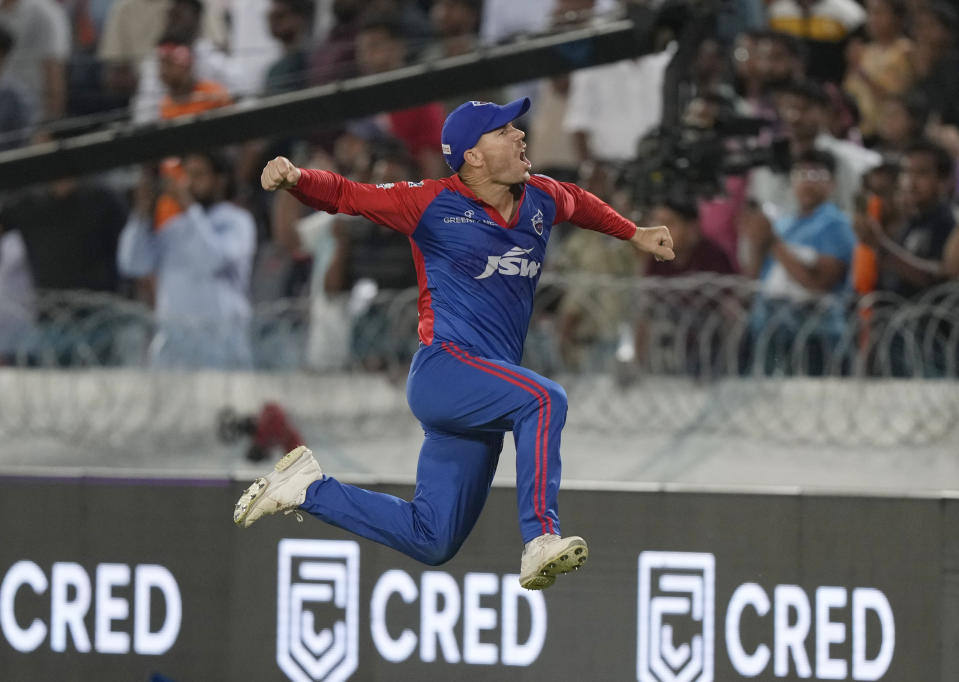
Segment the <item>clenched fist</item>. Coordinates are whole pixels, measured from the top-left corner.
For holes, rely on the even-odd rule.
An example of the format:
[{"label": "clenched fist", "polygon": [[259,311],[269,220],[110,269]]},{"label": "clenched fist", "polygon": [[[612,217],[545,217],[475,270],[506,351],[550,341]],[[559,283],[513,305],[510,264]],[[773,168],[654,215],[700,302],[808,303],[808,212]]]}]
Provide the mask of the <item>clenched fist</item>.
[{"label": "clenched fist", "polygon": [[667,226],[656,226],[654,227],[637,227],[637,231],[630,241],[637,248],[641,251],[652,254],[659,261],[672,261],[675,257],[673,250],[673,241]]},{"label": "clenched fist", "polygon": [[282,156],[278,156],[267,163],[261,174],[261,185],[265,190],[270,191],[295,187],[301,176],[301,171],[288,159]]}]

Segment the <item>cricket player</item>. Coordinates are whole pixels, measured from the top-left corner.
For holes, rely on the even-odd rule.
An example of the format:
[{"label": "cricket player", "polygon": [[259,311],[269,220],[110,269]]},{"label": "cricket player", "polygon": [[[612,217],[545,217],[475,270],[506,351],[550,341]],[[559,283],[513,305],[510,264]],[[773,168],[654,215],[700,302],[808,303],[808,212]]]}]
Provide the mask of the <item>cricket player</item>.
[{"label": "cricket player", "polygon": [[659,259],[673,260],[672,240],[666,226],[640,228],[580,187],[531,173],[523,132],[511,123],[531,107],[528,97],[505,104],[469,101],[448,114],[442,133],[442,151],[453,175],[444,179],[371,185],[356,183],[329,171],[296,168],[287,158],[276,157],[262,170],[261,183],[266,191],[286,190],[314,209],[361,216],[409,236],[419,282],[419,349],[412,360],[407,387],[408,404],[426,433],[419,456],[415,491],[412,501],[351,486],[323,474],[311,451],[301,445],[281,459],[267,476],[257,479],[241,496],[234,509],[234,523],[245,528],[267,514],[303,510],[331,524],[393,548],[429,565],[438,565],[453,557],[472,529],[488,496],[506,431],[513,431],[516,449],[516,481],[520,531],[524,544],[519,581],[527,590],[551,587],[557,575],[579,568],[588,558],[587,544],[580,536],[562,537],[556,506],[561,476],[560,439],[567,412],[567,396],[562,386],[519,365],[551,226],[565,221],[624,240]]}]

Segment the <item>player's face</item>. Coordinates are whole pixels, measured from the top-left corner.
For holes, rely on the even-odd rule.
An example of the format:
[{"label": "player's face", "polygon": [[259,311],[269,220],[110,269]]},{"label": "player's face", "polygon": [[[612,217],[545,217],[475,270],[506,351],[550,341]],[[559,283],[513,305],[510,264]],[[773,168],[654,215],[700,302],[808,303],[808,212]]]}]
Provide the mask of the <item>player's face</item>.
[{"label": "player's face", "polygon": [[506,125],[484,134],[476,144],[476,149],[481,152],[488,172],[493,181],[503,184],[512,184],[523,183],[529,180],[531,165],[525,154],[526,146],[525,139],[525,132],[514,127],[511,122]]}]

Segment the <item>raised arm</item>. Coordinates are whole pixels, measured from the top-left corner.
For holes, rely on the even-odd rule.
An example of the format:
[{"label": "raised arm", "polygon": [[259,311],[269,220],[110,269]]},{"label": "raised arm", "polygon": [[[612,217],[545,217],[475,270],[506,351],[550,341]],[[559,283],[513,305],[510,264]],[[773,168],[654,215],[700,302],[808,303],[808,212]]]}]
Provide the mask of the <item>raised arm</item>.
[{"label": "raised arm", "polygon": [[278,157],[268,162],[261,175],[261,185],[266,191],[286,190],[306,205],[331,213],[341,213],[351,215],[361,215],[376,223],[408,235],[414,231],[424,210],[442,189],[442,184],[432,180],[415,183],[404,182],[375,185],[354,182],[338,174],[330,171],[298,168],[284,157]]},{"label": "raised arm", "polygon": [[613,208],[593,194],[572,183],[560,182],[546,176],[536,175],[531,177],[529,183],[549,193],[556,202],[557,209],[555,223],[570,222],[579,227],[605,233],[623,240],[627,240],[641,252],[652,254],[658,260],[672,261],[675,257],[672,239],[667,226],[640,227],[616,212]]}]

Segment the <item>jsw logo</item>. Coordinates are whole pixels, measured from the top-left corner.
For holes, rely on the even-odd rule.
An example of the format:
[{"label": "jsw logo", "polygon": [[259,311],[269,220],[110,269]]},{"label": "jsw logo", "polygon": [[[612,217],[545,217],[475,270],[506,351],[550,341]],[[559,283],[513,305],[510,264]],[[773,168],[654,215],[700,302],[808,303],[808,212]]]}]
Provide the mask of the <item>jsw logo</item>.
[{"label": "jsw logo", "polygon": [[514,247],[501,256],[489,256],[486,268],[483,273],[474,278],[481,279],[488,278],[497,271],[501,274],[509,276],[517,275],[532,278],[538,275],[542,263],[522,257],[529,254],[533,249],[522,249],[518,247]]}]

